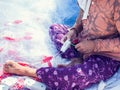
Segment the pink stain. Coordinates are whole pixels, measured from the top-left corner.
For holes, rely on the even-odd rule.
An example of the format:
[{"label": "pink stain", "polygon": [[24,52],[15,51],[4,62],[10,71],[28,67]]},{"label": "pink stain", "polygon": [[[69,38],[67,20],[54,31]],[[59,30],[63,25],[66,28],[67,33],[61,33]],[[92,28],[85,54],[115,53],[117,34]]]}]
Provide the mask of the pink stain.
[{"label": "pink stain", "polygon": [[19,24],[23,22],[22,20],[16,20],[12,23],[15,24]]},{"label": "pink stain", "polygon": [[48,66],[51,67],[52,67],[52,63],[50,62],[48,62]]},{"label": "pink stain", "polygon": [[15,60],[20,61],[22,60],[22,57],[18,56],[17,57],[16,55]]},{"label": "pink stain", "polygon": [[26,32],[24,37],[22,37],[26,40],[31,40],[32,38],[31,34],[32,36],[32,33],[30,32]]},{"label": "pink stain", "polygon": [[0,67],[2,67],[3,66],[0,62]]},{"label": "pink stain", "polygon": [[1,48],[0,46],[0,52],[4,51],[3,50],[2,46]]},{"label": "pink stain", "polygon": [[6,73],[5,71],[1,70],[0,73],[0,83],[1,81],[2,80],[7,77],[11,76],[13,74]]},{"label": "pink stain", "polygon": [[52,67],[52,63],[50,61],[52,60],[53,56],[44,56],[43,61],[42,59],[43,63],[47,63],[49,67]]},{"label": "pink stain", "polygon": [[24,81],[26,81],[22,78],[17,78],[17,79],[16,83],[11,87],[15,90],[21,90],[24,86]]},{"label": "pink stain", "polygon": [[8,55],[15,55],[13,56],[17,55],[17,52],[15,50],[8,50]]},{"label": "pink stain", "polygon": [[27,40],[31,40],[33,38],[30,36],[24,36],[24,39]]},{"label": "pink stain", "polygon": [[28,35],[32,35],[32,33],[31,32],[27,32],[24,34]]},{"label": "pink stain", "polygon": [[25,62],[18,62],[18,64],[20,64],[22,66],[29,66],[29,64]]},{"label": "pink stain", "polygon": [[44,56],[43,60],[41,60],[45,63],[50,61],[51,59],[52,61],[53,56]]},{"label": "pink stain", "polygon": [[15,38],[9,37],[10,36],[7,36],[3,37],[5,40],[10,41],[15,41]]}]

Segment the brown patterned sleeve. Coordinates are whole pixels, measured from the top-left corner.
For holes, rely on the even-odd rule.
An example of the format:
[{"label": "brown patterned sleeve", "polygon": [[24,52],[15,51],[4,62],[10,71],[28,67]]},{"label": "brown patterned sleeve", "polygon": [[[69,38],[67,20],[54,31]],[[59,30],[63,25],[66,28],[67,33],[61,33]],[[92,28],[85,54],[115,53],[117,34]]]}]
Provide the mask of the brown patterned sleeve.
[{"label": "brown patterned sleeve", "polygon": [[[102,51],[102,54],[110,53],[110,55],[115,55],[116,57],[115,53],[116,54],[120,56],[120,36],[118,37],[113,39],[109,39],[101,40],[103,39],[95,40],[96,47],[94,51],[98,53],[101,53]],[[117,29],[120,34],[120,0],[116,0],[114,4],[115,4],[115,8],[114,17],[115,27],[116,25],[115,29]]]}]

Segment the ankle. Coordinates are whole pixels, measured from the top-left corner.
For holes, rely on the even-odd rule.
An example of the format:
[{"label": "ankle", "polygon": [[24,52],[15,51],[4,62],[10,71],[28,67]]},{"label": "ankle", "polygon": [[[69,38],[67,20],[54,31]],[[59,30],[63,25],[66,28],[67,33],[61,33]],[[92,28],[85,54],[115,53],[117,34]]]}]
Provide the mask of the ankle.
[{"label": "ankle", "polygon": [[24,68],[23,73],[25,76],[36,77],[37,77],[36,73],[36,69],[35,68],[25,67]]}]

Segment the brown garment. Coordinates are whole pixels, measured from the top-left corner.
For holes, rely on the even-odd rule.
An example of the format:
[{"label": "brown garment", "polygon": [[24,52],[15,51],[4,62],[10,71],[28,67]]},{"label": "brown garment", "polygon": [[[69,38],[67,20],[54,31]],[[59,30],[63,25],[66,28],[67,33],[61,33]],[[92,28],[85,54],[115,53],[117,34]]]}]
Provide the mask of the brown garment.
[{"label": "brown garment", "polygon": [[87,19],[82,21],[83,25],[83,30],[80,34],[80,38],[83,40],[87,39],[87,40],[91,39],[95,40],[96,44],[97,51],[96,49],[95,51],[96,53],[109,56],[114,58],[120,60],[120,42],[119,38],[120,28],[120,0],[92,0],[92,1],[89,11],[89,15]]}]

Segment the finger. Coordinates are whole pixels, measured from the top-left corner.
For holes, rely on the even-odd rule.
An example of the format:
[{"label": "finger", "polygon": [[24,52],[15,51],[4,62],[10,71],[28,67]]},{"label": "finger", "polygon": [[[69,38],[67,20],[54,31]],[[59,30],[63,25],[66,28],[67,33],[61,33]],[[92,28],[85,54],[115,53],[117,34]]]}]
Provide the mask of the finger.
[{"label": "finger", "polygon": [[61,40],[62,44],[63,43],[67,40],[67,36],[64,36]]},{"label": "finger", "polygon": [[5,65],[4,63],[3,69],[6,73],[7,72],[9,68],[6,63]]},{"label": "finger", "polygon": [[81,47],[80,43],[79,43],[75,45],[76,50],[77,49]]}]

